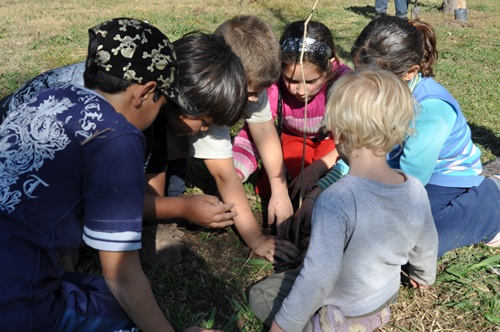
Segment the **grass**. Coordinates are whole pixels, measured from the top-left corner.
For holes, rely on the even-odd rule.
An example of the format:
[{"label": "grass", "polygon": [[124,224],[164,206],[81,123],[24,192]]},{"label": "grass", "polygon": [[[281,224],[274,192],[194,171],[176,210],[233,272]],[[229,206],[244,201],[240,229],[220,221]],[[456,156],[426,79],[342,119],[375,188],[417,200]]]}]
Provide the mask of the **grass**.
[{"label": "grass", "polygon": [[[133,0],[58,0],[3,0],[0,7],[0,97],[9,93],[30,78],[48,69],[84,60],[86,48],[88,28],[111,17],[130,16],[150,21],[164,31],[173,40],[192,30],[213,31],[221,22],[238,14],[259,15],[268,21],[279,35],[288,22],[307,18],[315,1],[255,0],[206,0],[202,1],[188,0],[180,2],[157,0],[145,2]],[[161,306],[176,329],[191,325],[219,328],[228,331],[262,331],[264,326],[250,312],[247,301],[248,287],[279,268],[252,256],[232,229],[216,230],[197,229],[182,221],[176,221],[186,235],[186,247],[182,253],[182,262],[174,265],[149,264],[144,267]],[[453,15],[439,13],[440,0],[423,0],[419,2],[421,19],[432,24],[436,32],[440,56],[436,70],[436,79],[449,89],[459,102],[472,130],[474,139],[483,152],[482,162],[500,157],[500,111],[498,107],[498,84],[500,56],[499,21],[500,10],[496,0],[468,1],[468,23],[454,21]],[[435,285],[426,292],[414,291],[404,282],[398,303],[392,307],[392,320],[382,331],[500,331],[500,252],[480,244],[448,253],[439,262],[439,274]],[[312,18],[321,21],[333,30],[338,53],[343,61],[350,63],[349,54],[351,45],[359,32],[372,18],[374,0],[320,0]],[[189,191],[213,193],[214,185],[202,164],[193,161],[189,166]],[[96,253],[86,248],[82,253],[78,270],[100,272]],[[260,220],[263,208],[250,183],[245,186],[255,214]],[[389,4],[389,13],[395,13],[392,0]]]}]

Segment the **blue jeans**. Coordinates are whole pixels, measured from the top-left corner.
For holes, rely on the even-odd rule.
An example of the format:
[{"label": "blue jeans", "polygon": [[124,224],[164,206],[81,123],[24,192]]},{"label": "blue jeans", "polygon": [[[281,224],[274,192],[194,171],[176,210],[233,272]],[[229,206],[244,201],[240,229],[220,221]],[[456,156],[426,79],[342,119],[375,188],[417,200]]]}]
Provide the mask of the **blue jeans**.
[{"label": "blue jeans", "polygon": [[[407,18],[408,4],[409,0],[394,0],[395,4],[396,12],[396,16],[404,18]],[[375,13],[378,14],[386,14],[389,0],[375,0]]]},{"label": "blue jeans", "polygon": [[180,158],[182,159],[168,160],[168,168],[166,172],[166,178],[167,196],[172,197],[178,196],[183,194],[186,190],[186,185],[185,181],[187,172],[187,158]]},{"label": "blue jeans", "polygon": [[435,223],[438,234],[439,243],[438,258],[450,250],[478,243],[482,241],[487,242],[494,238],[500,230],[500,187],[495,181],[489,178],[485,178],[479,186],[468,188],[458,188],[437,186],[429,184],[425,186],[428,194]]},{"label": "blue jeans", "polygon": [[121,306],[109,290],[103,277],[95,275],[78,273],[69,273],[64,274],[61,286],[60,295],[66,305],[66,309],[54,330],[59,331],[116,331],[139,332],[139,330],[127,315]]}]

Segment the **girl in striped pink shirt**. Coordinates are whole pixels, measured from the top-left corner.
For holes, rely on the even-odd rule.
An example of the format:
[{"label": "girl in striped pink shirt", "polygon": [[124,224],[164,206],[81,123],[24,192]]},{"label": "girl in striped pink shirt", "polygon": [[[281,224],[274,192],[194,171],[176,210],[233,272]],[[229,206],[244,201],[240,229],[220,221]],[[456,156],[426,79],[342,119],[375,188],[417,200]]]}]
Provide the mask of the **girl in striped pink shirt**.
[{"label": "girl in striped pink shirt", "polygon": [[[332,83],[351,69],[340,62],[335,52],[335,46],[330,29],[320,22],[312,21],[308,22],[306,39],[304,39],[304,21],[297,21],[290,24],[280,38],[282,54],[282,74],[280,80],[267,89],[270,106],[282,144],[282,151],[292,198],[296,197],[303,185],[303,193],[307,194],[318,180],[334,165],[338,158],[334,142],[330,134],[323,129],[322,124],[328,92]],[[243,181],[247,180],[250,174],[257,170],[259,157],[246,124],[235,138],[233,145],[233,156],[237,171]],[[263,198],[271,197],[269,182],[264,170],[259,177],[256,190]],[[303,182],[299,177],[304,147],[304,137],[305,135],[304,176]],[[304,52],[301,67],[300,60],[302,49]],[[305,116],[305,105],[307,99],[307,116]]]}]

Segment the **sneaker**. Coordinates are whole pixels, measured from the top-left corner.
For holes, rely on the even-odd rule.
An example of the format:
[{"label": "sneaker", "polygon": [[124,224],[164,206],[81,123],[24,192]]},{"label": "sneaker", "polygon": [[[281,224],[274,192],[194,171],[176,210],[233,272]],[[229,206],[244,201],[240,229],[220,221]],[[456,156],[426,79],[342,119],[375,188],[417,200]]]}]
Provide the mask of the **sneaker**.
[{"label": "sneaker", "polygon": [[488,178],[492,179],[498,186],[500,190],[500,175],[492,175]]},{"label": "sneaker", "polygon": [[[493,239],[486,243],[484,244],[486,245],[493,248],[497,248],[500,247],[500,233],[497,233],[497,234]],[[493,175],[488,178],[492,179],[498,186],[500,190],[500,175]]]},{"label": "sneaker", "polygon": [[496,233],[498,234],[490,241],[484,244],[486,245],[493,248],[497,248],[500,247],[500,233]]},{"label": "sneaker", "polygon": [[387,16],[387,14],[385,13],[375,13],[374,17],[372,18],[375,19],[376,19],[380,17]]}]

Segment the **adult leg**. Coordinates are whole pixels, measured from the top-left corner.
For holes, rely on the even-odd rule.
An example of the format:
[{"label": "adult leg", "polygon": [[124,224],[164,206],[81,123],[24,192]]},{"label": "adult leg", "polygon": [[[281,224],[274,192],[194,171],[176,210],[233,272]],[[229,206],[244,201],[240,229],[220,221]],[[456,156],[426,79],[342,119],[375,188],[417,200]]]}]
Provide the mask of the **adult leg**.
[{"label": "adult leg", "polygon": [[395,0],[396,16],[399,17],[407,19],[408,3],[409,1],[407,0]]},{"label": "adult leg", "polygon": [[387,12],[388,0],[375,0],[375,13],[376,17],[378,15],[386,14]]},{"label": "adult leg", "polygon": [[500,231],[500,191],[498,186],[493,179],[486,178],[479,186],[468,188],[454,188],[437,186],[428,184],[426,187],[431,205],[433,215],[439,238],[439,245],[438,256],[441,257],[444,253],[453,249],[478,243],[482,241],[488,242],[494,238]]}]

